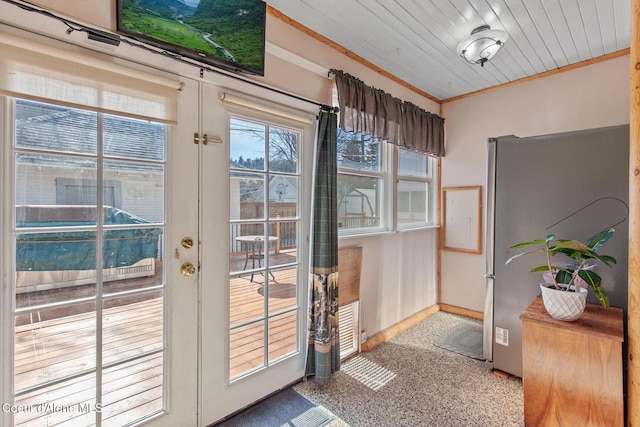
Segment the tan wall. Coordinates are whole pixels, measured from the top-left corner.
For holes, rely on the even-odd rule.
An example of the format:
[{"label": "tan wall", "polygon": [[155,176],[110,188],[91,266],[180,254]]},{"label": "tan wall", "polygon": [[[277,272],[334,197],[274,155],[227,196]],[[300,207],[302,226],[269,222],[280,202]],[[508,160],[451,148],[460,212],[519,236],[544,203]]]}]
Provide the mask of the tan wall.
[{"label": "tan wall", "polygon": [[[520,137],[532,136],[617,125],[629,123],[629,55],[520,84],[489,91],[484,93],[443,104],[443,115],[446,120],[446,156],[442,162],[442,187],[476,185],[482,185],[486,196],[486,178],[487,138],[513,134]],[[442,256],[441,302],[478,311],[483,310],[485,264],[483,255],[473,255],[443,251]]]}]

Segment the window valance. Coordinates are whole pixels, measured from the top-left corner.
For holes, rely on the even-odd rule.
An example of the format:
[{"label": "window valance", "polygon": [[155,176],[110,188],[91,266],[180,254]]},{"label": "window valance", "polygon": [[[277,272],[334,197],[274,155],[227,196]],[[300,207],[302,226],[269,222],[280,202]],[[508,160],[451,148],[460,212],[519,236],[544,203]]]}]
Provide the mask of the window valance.
[{"label": "window valance", "polygon": [[383,91],[367,85],[359,79],[349,74],[339,70],[331,70],[335,77],[340,113],[340,128],[346,131],[361,133],[382,139],[408,149],[438,156],[444,156],[444,119],[438,115],[430,113],[411,103],[400,100]]}]

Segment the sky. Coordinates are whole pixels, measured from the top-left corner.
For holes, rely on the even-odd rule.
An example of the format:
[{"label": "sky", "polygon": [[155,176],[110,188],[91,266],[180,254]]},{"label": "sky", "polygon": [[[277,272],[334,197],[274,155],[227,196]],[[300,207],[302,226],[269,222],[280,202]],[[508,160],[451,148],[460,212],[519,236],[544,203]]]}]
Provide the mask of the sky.
[{"label": "sky", "polygon": [[265,144],[264,139],[265,129],[264,125],[258,124],[236,119],[231,119],[230,128],[231,126],[230,137],[230,158],[235,161],[241,156],[245,159],[265,158]]}]

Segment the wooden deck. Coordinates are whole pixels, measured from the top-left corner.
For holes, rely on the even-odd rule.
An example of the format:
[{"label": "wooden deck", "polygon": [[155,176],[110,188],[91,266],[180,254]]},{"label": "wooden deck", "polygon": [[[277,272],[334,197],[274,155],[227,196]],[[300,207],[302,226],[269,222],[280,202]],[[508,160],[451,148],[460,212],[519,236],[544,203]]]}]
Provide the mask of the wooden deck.
[{"label": "wooden deck", "polygon": [[[273,271],[273,277],[269,275],[269,280],[267,286],[268,297],[265,302],[264,295],[265,291],[264,278],[261,274],[254,274],[254,281],[250,280],[250,274],[235,278],[230,281],[230,324],[232,328],[230,335],[230,378],[234,378],[260,367],[265,366],[265,348],[263,344],[266,329],[268,329],[269,352],[266,356],[267,363],[273,362],[279,358],[297,351],[297,302],[296,269],[288,269]],[[272,317],[264,319],[265,310]]]},{"label": "wooden deck", "polygon": [[[82,310],[70,310],[66,315],[52,318],[51,313],[29,316],[29,322],[23,320],[15,326],[15,386],[16,390],[34,389],[17,397],[15,404],[31,409],[15,414],[15,426],[84,426],[95,425],[96,314],[92,307],[85,304]],[[146,300],[124,301],[120,304],[103,310],[103,346],[102,363],[111,366],[103,370],[101,418],[103,426],[119,426],[162,410],[163,348],[163,300],[156,291]],[[237,378],[299,350],[297,340],[298,293],[294,267],[273,271],[265,288],[263,275],[255,272],[252,280],[249,272],[230,280],[230,379]],[[47,402],[57,405],[54,409],[36,406]],[[266,335],[268,342],[268,355],[263,344]],[[128,360],[140,354],[148,354],[140,359]],[[40,384],[54,382],[45,387],[38,388]],[[265,312],[273,317],[265,318]]]}]

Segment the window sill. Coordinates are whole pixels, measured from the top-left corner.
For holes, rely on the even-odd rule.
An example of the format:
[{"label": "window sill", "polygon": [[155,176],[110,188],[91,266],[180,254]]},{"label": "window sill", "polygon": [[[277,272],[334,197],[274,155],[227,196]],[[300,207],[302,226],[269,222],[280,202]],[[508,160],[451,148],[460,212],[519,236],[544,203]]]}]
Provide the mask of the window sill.
[{"label": "window sill", "polygon": [[425,230],[436,229],[440,228],[440,224],[435,224],[437,225],[428,225],[411,227],[407,227],[399,228],[397,231],[400,233],[415,231]]},{"label": "window sill", "polygon": [[339,234],[338,237],[339,240],[355,238],[361,239],[362,238],[378,236],[389,235],[400,233],[428,230],[439,229],[441,225],[429,225],[427,226],[408,227],[396,230],[383,230],[368,232],[355,232],[347,234]]},{"label": "window sill", "polygon": [[364,232],[355,232],[348,234],[339,234],[338,237],[339,240],[355,238],[362,238],[378,236],[395,234],[397,232],[393,231],[381,230],[380,231]]}]

